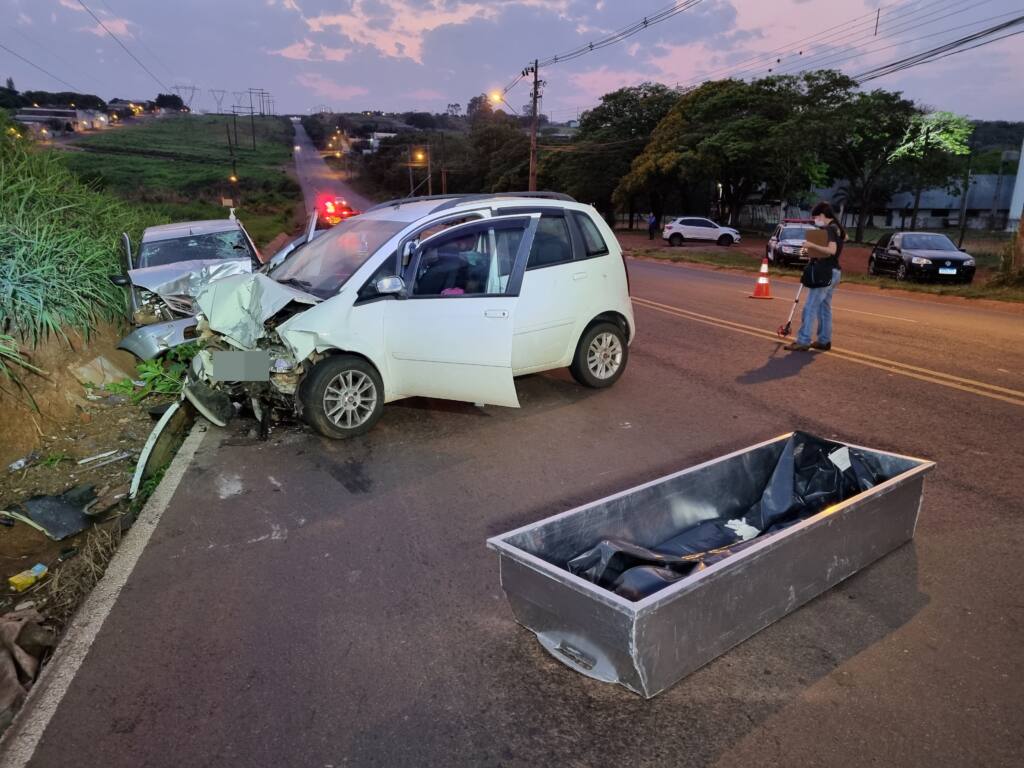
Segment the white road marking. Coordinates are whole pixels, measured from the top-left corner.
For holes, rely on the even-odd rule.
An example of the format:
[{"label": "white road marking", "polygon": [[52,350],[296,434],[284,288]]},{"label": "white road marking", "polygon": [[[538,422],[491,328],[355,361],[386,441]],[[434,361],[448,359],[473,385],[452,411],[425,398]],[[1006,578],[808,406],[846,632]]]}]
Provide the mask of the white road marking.
[{"label": "white road marking", "polygon": [[195,426],[185,440],[162,480],[146,504],[110,562],[104,575],[79,609],[54,655],[34,685],[22,709],[0,743],[0,768],[23,768],[31,759],[48,725],[91,648],[93,643],[143,552],[180,483],[206,433]]}]

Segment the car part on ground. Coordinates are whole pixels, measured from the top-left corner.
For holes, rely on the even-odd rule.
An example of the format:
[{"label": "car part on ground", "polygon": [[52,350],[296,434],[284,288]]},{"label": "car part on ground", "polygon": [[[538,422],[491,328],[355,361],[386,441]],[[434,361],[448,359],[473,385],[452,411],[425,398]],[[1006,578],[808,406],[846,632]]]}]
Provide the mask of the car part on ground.
[{"label": "car part on ground", "polygon": [[[559,661],[589,677],[619,684],[648,698],[660,693],[691,672],[914,537],[925,474],[935,467],[933,462],[792,433],[489,539],[487,545],[499,554],[500,580],[517,621],[535,633],[543,646]],[[636,560],[632,544],[650,551],[684,533],[673,545],[674,552],[654,552],[659,558],[672,557],[676,571],[657,561],[620,583],[628,597],[569,572],[568,562],[607,539],[625,540],[627,547],[606,546],[589,558],[592,565],[615,555],[620,565]],[[749,539],[748,525],[763,533]],[[860,492],[836,502],[852,489]]]}]

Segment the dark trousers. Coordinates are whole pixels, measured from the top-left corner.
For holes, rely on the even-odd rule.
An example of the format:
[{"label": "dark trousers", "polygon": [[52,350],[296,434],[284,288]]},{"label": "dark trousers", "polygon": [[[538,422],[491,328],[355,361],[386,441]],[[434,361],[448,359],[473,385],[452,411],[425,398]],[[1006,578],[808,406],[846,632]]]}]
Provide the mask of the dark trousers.
[{"label": "dark trousers", "polygon": [[652,224],[648,226],[649,235],[649,239],[654,240],[657,229],[656,225]]}]

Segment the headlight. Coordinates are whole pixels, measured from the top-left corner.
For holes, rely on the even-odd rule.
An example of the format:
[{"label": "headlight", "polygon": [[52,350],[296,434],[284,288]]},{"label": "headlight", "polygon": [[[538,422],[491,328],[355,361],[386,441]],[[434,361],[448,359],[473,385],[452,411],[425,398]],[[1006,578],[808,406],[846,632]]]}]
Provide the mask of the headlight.
[{"label": "headlight", "polygon": [[920,257],[912,257],[911,262],[916,265],[931,265],[932,263],[931,259]]},{"label": "headlight", "polygon": [[783,246],[782,249],[783,253],[790,254],[795,254],[799,253],[800,248],[792,246]]},{"label": "headlight", "polygon": [[973,259],[966,259],[963,263],[964,268],[965,267],[974,267],[975,265],[975,260]]}]

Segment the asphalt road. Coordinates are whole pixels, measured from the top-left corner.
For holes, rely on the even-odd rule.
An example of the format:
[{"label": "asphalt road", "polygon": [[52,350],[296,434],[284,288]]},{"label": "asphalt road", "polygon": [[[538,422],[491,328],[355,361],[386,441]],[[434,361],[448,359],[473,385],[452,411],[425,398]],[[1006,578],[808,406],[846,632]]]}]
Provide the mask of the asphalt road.
[{"label": "asphalt road", "polygon": [[298,180],[302,188],[306,210],[312,210],[319,194],[331,194],[345,198],[352,207],[358,210],[366,210],[375,204],[360,194],[335,171],[327,165],[318,149],[314,145],[305,129],[299,122],[293,123],[295,131],[295,146],[299,148],[293,152]]},{"label": "asphalt road", "polygon": [[[1024,743],[1022,520],[1022,400],[986,386],[1024,390],[1024,322],[1020,313],[838,290],[835,344],[850,353],[785,354],[767,334],[786,315],[786,303],[749,301],[750,277],[636,261],[631,266],[639,332],[625,377],[609,391],[584,391],[562,371],[521,379],[519,410],[420,400],[393,404],[372,434],[336,444],[298,429],[278,429],[267,444],[246,439],[244,421],[210,432],[46,731],[30,765],[123,766],[477,766],[1019,765]],[[796,428],[935,460],[915,540],[737,647],[652,701],[580,676],[553,660],[512,617],[499,587],[495,556],[484,547],[486,537]],[[852,351],[976,382],[969,385],[912,369],[858,362]]]}]

